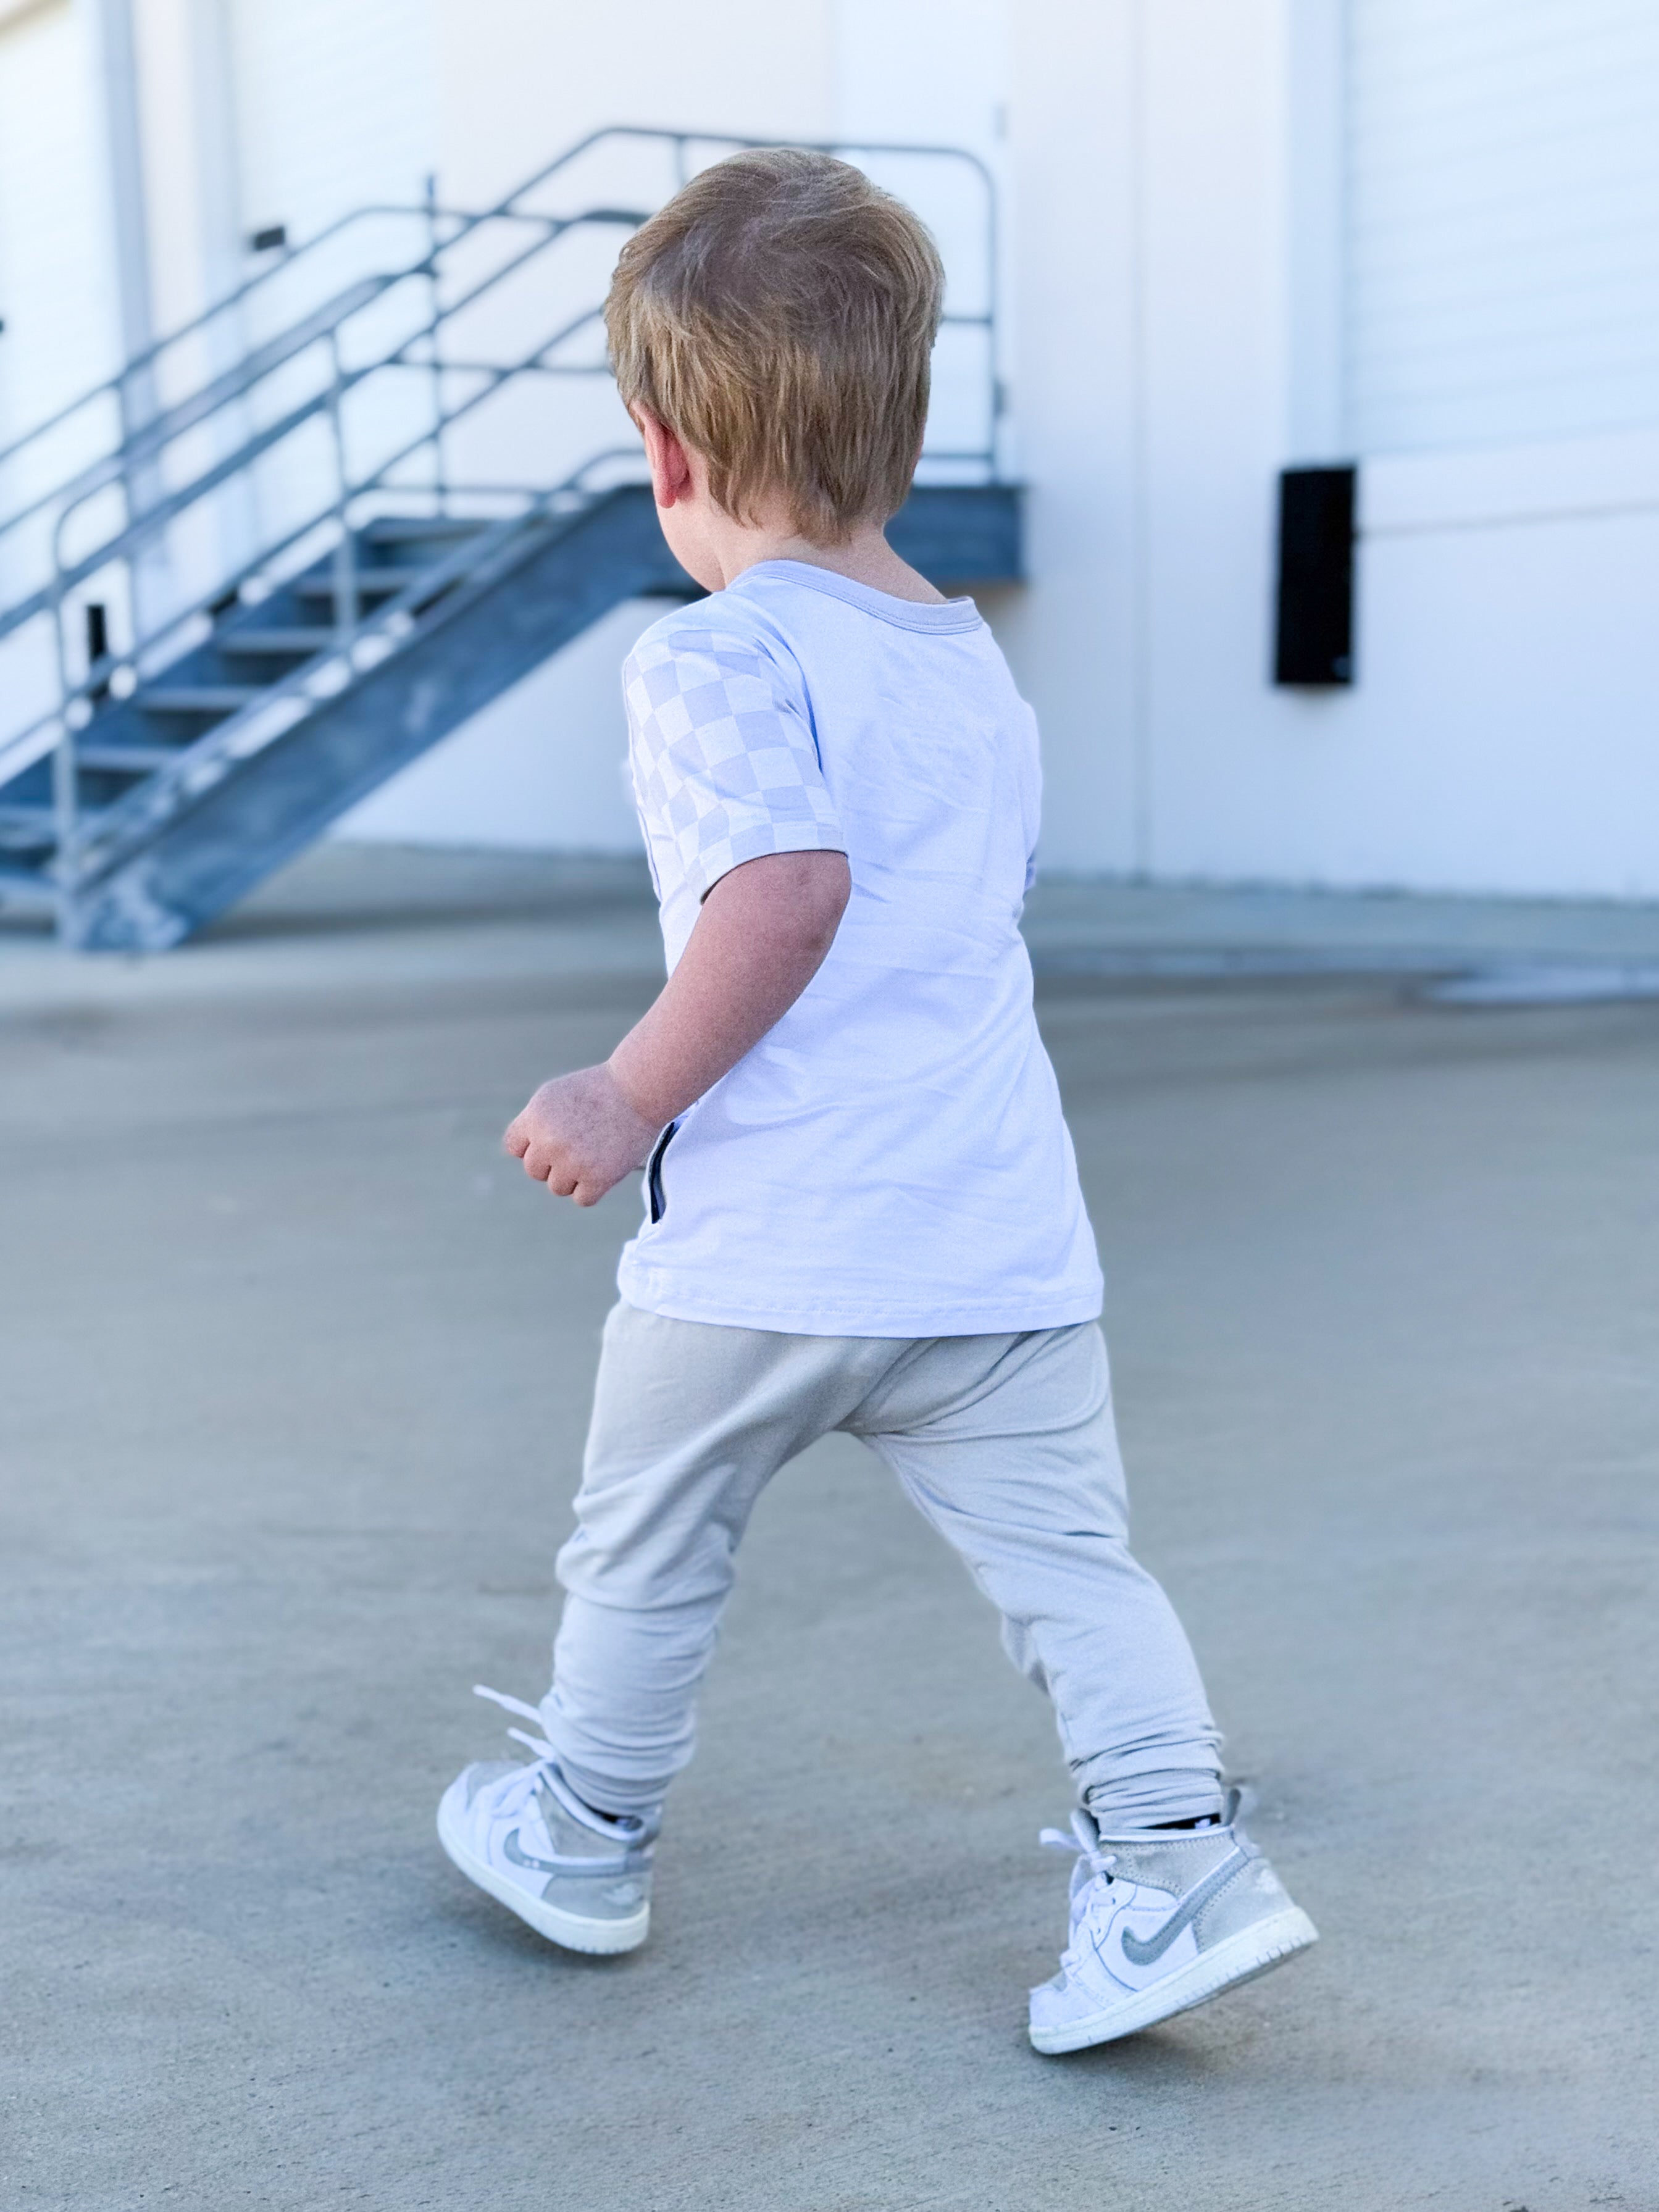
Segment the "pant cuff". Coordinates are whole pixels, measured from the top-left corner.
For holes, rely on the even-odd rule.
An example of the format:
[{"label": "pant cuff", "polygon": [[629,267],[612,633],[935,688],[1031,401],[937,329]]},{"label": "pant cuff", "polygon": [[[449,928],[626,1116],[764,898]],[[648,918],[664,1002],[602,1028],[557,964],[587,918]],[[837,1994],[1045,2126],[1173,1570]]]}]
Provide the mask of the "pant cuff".
[{"label": "pant cuff", "polygon": [[1135,1833],[1170,1823],[1221,1815],[1225,1800],[1218,1772],[1188,1769],[1139,1773],[1096,1784],[1084,1791],[1084,1804],[1103,1833],[1109,1836]]}]

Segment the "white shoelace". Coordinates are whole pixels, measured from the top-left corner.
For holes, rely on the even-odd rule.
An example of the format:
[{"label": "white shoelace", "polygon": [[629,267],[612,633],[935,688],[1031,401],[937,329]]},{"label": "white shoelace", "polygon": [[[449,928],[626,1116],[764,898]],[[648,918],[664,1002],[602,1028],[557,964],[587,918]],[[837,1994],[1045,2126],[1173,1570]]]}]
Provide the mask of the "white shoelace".
[{"label": "white shoelace", "polygon": [[[617,1818],[599,1814],[583,1803],[557,1769],[554,1747],[543,1735],[533,1735],[515,1726],[507,1733],[534,1753],[536,1760],[495,1785],[501,1793],[496,1802],[499,1811],[507,1818],[524,1810],[544,1782],[556,1799],[584,1826],[607,1839],[630,1847],[638,1841],[643,1825],[637,1818]],[[483,1685],[474,1685],[474,1693],[531,1721],[542,1723],[539,1709]]]},{"label": "white shoelace", "polygon": [[[514,1698],[482,1685],[474,1685],[474,1694],[493,1702],[506,1710],[540,1724],[543,1717],[538,1709]],[[553,1759],[555,1755],[552,1745],[541,1736],[532,1736],[518,1727],[507,1729],[509,1736],[521,1742],[536,1753],[538,1763]]]},{"label": "white shoelace", "polygon": [[1044,1847],[1067,1851],[1086,1861],[1093,1874],[1110,1882],[1117,1855],[1101,1851],[1096,1830],[1079,1810],[1071,1814],[1071,1834],[1050,1827],[1041,1830],[1038,1842]]},{"label": "white shoelace", "polygon": [[[527,1808],[554,1758],[553,1746],[540,1735],[533,1736],[519,1727],[509,1728],[508,1735],[528,1747],[535,1755],[535,1763],[523,1766],[514,1775],[503,1778],[499,1784],[496,1802],[500,1813],[510,1818]],[[542,1717],[538,1709],[520,1700],[483,1685],[474,1685],[474,1693],[527,1719],[539,1723]]]},{"label": "white shoelace", "polygon": [[1102,1850],[1094,1826],[1079,1810],[1071,1815],[1071,1834],[1049,1827],[1040,1831],[1041,1845],[1068,1852],[1086,1865],[1104,1887],[1097,1897],[1084,1904],[1089,1890],[1073,1887],[1069,1942],[1061,1955],[1061,1969],[1069,1972],[1092,1945],[1079,1939],[1097,1904],[1103,1900],[1112,1884],[1117,1856]]}]

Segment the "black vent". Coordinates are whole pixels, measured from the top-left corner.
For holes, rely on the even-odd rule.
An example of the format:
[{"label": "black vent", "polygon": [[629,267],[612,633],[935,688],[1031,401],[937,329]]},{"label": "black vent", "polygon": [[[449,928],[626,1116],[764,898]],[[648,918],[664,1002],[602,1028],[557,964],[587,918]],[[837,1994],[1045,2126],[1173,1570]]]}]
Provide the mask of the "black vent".
[{"label": "black vent", "polygon": [[1343,686],[1353,683],[1353,564],[1357,471],[1353,465],[1289,468],[1280,474],[1277,617],[1274,682],[1285,686]]}]

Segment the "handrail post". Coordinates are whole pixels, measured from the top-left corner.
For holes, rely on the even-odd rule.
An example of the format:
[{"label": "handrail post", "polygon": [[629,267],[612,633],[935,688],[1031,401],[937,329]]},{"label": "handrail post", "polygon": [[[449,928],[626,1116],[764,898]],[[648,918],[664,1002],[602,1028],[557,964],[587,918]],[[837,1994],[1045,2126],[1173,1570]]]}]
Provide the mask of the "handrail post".
[{"label": "handrail post", "polygon": [[70,714],[76,692],[70,677],[64,631],[65,599],[60,584],[55,592],[52,612],[59,693],[60,734],[52,755],[52,778],[54,849],[54,895],[58,933],[62,941],[70,942],[73,933],[79,827],[77,735]]},{"label": "handrail post", "polygon": [[327,409],[332,437],[338,494],[335,510],[339,533],[333,556],[333,590],[335,627],[339,649],[349,650],[358,621],[356,550],[349,520],[349,483],[343,413],[343,380],[337,327],[329,332],[331,381]]},{"label": "handrail post", "polygon": [[449,511],[445,469],[443,433],[445,420],[442,366],[439,336],[442,316],[438,262],[440,239],[436,174],[429,172],[425,179],[425,205],[427,218],[428,296],[430,314],[429,355],[433,414],[434,484],[436,512],[441,517]]},{"label": "handrail post", "polygon": [[1002,347],[1001,307],[1001,198],[995,178],[988,167],[982,172],[986,199],[986,269],[989,400],[988,438],[990,481],[997,482],[1003,474],[1009,405]]}]

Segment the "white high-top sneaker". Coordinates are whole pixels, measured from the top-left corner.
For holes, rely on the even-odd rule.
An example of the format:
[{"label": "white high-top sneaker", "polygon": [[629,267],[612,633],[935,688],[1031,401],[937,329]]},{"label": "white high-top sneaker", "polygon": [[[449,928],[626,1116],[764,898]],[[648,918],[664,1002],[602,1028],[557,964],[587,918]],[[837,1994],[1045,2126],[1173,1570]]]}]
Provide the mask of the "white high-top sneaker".
[{"label": "white high-top sneaker", "polygon": [[[549,1940],[565,1948],[596,1954],[629,1951],[644,1942],[649,1926],[651,1866],[657,1821],[608,1816],[588,1808],[564,1780],[547,1741],[514,1728],[507,1732],[538,1754],[535,1763],[483,1763],[465,1768],[441,1800],[436,1823],[442,1848],[461,1872]],[[539,1723],[538,1709],[479,1686],[477,1693]]]},{"label": "white high-top sneaker", "polygon": [[1045,1829],[1042,1842],[1078,1853],[1072,1879],[1070,1939],[1056,1977],[1030,1992],[1030,2039],[1040,2052],[1058,2054],[1118,2039],[1188,2008],[1273,1968],[1318,1939],[1311,1919],[1292,1903],[1266,1859],[1239,1827],[1240,1792],[1234,1790],[1219,1823],[1206,1828],[1115,1838],[1102,1832],[1087,1812],[1073,1814],[1071,1836]]}]

